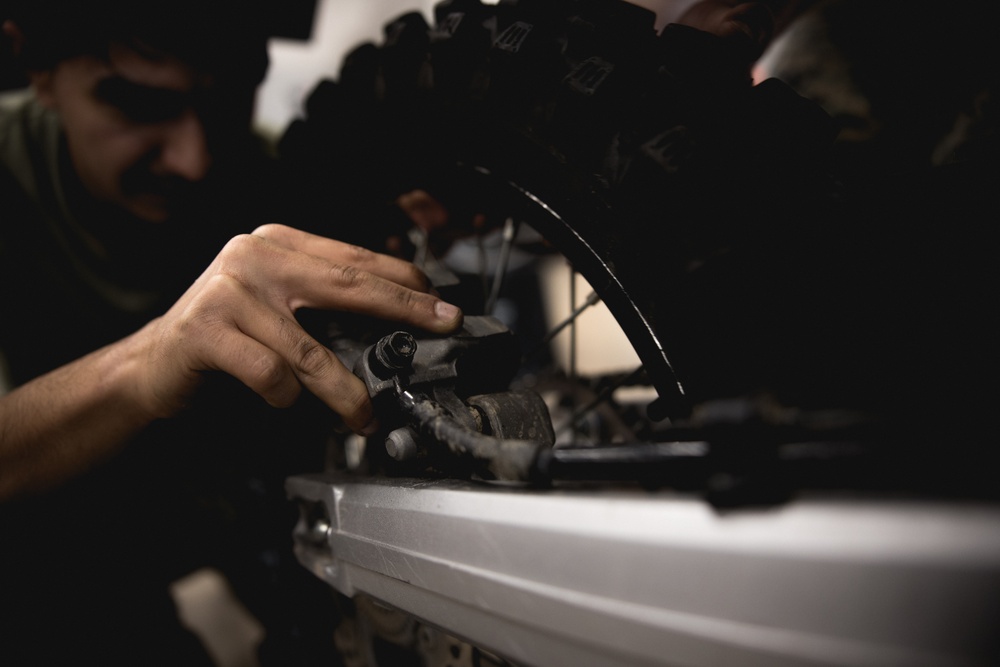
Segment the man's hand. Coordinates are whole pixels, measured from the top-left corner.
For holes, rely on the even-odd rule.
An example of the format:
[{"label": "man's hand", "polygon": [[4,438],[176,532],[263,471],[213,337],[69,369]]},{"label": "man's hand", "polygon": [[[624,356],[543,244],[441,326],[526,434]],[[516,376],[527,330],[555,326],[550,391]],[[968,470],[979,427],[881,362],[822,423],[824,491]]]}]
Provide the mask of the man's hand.
[{"label": "man's hand", "polygon": [[142,395],[150,398],[150,409],[158,416],[168,416],[180,409],[198,386],[202,371],[219,369],[239,379],[275,407],[292,405],[304,386],[344,418],[345,423],[356,432],[369,433],[376,427],[369,398],[362,382],[343,366],[332,352],[307,334],[295,320],[295,312],[302,307],[359,313],[410,324],[432,332],[446,333],[461,324],[461,311],[429,294],[425,276],[408,262],[280,225],[270,225],[231,240],[197,281],[164,316],[150,323],[141,333],[148,352],[141,388]]},{"label": "man's hand", "polygon": [[156,419],[173,416],[190,400],[206,371],[222,371],[237,377],[275,407],[290,406],[305,387],[342,416],[348,427],[365,434],[376,428],[366,387],[329,350],[307,334],[294,318],[301,307],[355,312],[414,325],[432,332],[445,333],[458,327],[463,316],[458,309],[427,293],[426,278],[413,264],[276,224],[233,239],[168,312],[132,335],[40,377],[0,398],[0,501],[48,489],[74,477],[120,449],[133,436]]}]

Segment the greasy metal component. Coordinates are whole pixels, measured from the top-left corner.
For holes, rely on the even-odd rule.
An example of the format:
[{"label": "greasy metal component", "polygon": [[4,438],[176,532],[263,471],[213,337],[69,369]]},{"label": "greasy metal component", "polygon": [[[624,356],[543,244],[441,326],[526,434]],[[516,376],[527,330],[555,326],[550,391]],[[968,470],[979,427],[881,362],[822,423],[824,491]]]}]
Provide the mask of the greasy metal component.
[{"label": "greasy metal component", "polygon": [[358,595],[353,599],[350,611],[342,617],[336,628],[334,639],[344,667],[387,667],[398,663],[379,660],[375,648],[376,640],[384,644],[388,643],[405,649],[416,644],[420,625],[414,618],[397,610],[392,609],[366,595]]},{"label": "greasy metal component", "polygon": [[412,429],[408,427],[401,427],[390,432],[386,438],[385,443],[386,452],[392,458],[398,461],[404,461],[413,459],[419,454],[419,447],[417,443],[416,435]]},{"label": "greasy metal component", "polygon": [[329,474],[291,477],[287,491],[309,517],[322,504],[332,523],[327,541],[319,546],[308,537],[312,529],[303,517],[294,532],[297,557],[315,575],[346,596],[365,594],[517,663],[549,667],[592,665],[611,667],[665,665],[817,666],[930,665],[995,665],[1000,646],[995,626],[1000,587],[1000,508],[991,503],[943,502],[852,496],[802,497],[779,506],[716,512],[697,497],[636,489],[556,489],[537,491],[448,480],[375,480]]},{"label": "greasy metal component", "polygon": [[370,360],[373,372],[383,379],[387,379],[411,368],[417,347],[416,341],[412,335],[403,331],[398,331],[385,336],[377,342],[372,351],[373,356]]},{"label": "greasy metal component", "polygon": [[[365,383],[375,404],[391,414],[379,414],[380,421],[392,430],[385,437],[386,454],[399,462],[415,459],[421,451],[420,435],[445,445],[451,452],[483,462],[490,473],[503,480],[527,480],[540,448],[552,446],[554,436],[548,412],[541,398],[532,392],[504,393],[518,367],[519,349],[512,333],[498,320],[491,317],[466,317],[462,330],[454,336],[416,340],[410,333],[398,331],[385,336],[356,356],[354,371]],[[391,396],[398,396],[398,414],[392,414],[393,402],[386,400]],[[470,393],[475,395],[475,401],[465,402]],[[503,392],[493,399],[489,394]]]},{"label": "greasy metal component", "polygon": [[425,667],[516,667],[514,664],[486,651],[480,647],[474,646],[446,633],[425,624],[418,624],[418,642],[417,649]]},{"label": "greasy metal component", "polygon": [[488,470],[499,480],[518,481],[528,480],[532,473],[538,454],[545,446],[540,443],[527,440],[507,440],[481,434],[469,428],[436,403],[425,396],[404,391],[399,396],[399,404],[404,413],[410,416],[423,432],[434,440],[445,444],[452,452],[461,456],[469,456],[486,464]]},{"label": "greasy metal component", "polygon": [[473,396],[468,398],[466,402],[475,408],[485,419],[484,428],[488,428],[485,432],[495,437],[505,439],[528,440],[550,446],[555,443],[555,435],[547,407],[539,395],[533,391],[513,391],[507,392]]},{"label": "greasy metal component", "polygon": [[[517,344],[511,331],[496,318],[481,316],[467,316],[460,331],[447,337],[414,339],[415,350],[408,367],[398,369],[398,376],[405,379],[407,386],[431,385],[444,383],[453,385],[459,395],[505,390],[517,369],[519,356]],[[372,361],[379,342],[356,355],[353,365],[354,373],[364,381],[372,398],[385,393],[395,393],[394,376],[382,377]],[[410,343],[396,337],[397,342],[403,352]],[[350,356],[350,350],[336,349],[338,355]],[[387,340],[382,346],[392,349]]]},{"label": "greasy metal component", "polygon": [[[554,450],[555,436],[547,406],[535,391],[497,391],[467,395],[470,388],[495,387],[508,380],[508,371],[494,361],[503,354],[512,360],[517,354],[511,333],[493,318],[470,318],[463,332],[454,338],[429,339],[419,344],[411,334],[400,331],[387,335],[361,353],[356,368],[383,412],[379,418],[390,430],[385,437],[385,453],[401,463],[432,452],[446,451],[479,463],[479,471],[500,480],[546,484],[556,480],[638,480],[649,484],[704,492],[715,507],[784,502],[797,481],[825,486],[814,462],[823,461],[823,469],[860,487],[883,469],[864,458],[863,433],[852,427],[837,433],[828,422],[821,431],[795,426],[785,414],[775,424],[754,422],[741,425],[734,444],[730,412],[746,420],[755,413],[747,406],[730,402],[700,416],[706,423],[661,431],[663,442]],[[781,444],[826,438],[827,447],[808,456],[785,457]],[[851,443],[854,436],[862,436],[857,445]]]},{"label": "greasy metal component", "polygon": [[[335,631],[335,641],[344,661],[344,667],[395,667],[399,665],[421,665],[425,667],[515,667],[513,664],[427,624],[420,622],[410,615],[390,607],[366,595],[357,595],[353,601],[353,612],[343,617]],[[387,643],[394,646],[389,657],[374,648],[380,644],[384,647]]]},{"label": "greasy metal component", "polygon": [[[380,419],[386,427],[385,453],[400,463],[445,451],[480,463],[478,471],[501,480],[547,484],[557,480],[638,480],[648,484],[703,492],[715,507],[784,502],[795,487],[828,488],[830,479],[849,480],[856,488],[869,487],[873,479],[888,479],[894,472],[867,455],[863,443],[872,438],[850,421],[836,430],[828,418],[819,430],[790,422],[793,415],[779,415],[778,423],[751,421],[734,431],[730,412],[747,420],[757,412],[731,401],[700,416],[701,423],[658,431],[661,442],[552,450],[555,438],[548,409],[536,391],[500,391],[509,381],[518,351],[512,335],[498,319],[471,316],[458,336],[417,341],[411,334],[399,331],[387,335],[358,355],[355,370],[365,381],[381,412]],[[784,444],[821,439],[823,449],[788,458]],[[460,477],[472,471],[460,466]],[[640,368],[625,380],[645,370]]]},{"label": "greasy metal component", "polygon": [[423,394],[443,410],[462,427],[470,431],[480,433],[482,432],[482,423],[474,409],[469,407],[463,399],[459,398],[450,384],[436,384]]}]

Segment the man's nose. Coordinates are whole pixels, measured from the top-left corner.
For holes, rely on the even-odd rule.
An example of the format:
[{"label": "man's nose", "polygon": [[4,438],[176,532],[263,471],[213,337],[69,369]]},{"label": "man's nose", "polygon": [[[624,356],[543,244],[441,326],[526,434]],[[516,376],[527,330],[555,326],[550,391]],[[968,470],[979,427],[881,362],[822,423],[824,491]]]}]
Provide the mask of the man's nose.
[{"label": "man's nose", "polygon": [[190,181],[198,181],[205,177],[211,165],[212,159],[208,146],[205,128],[203,122],[196,112],[189,110],[172,121],[165,129],[161,158],[162,166],[168,174],[179,176]]}]

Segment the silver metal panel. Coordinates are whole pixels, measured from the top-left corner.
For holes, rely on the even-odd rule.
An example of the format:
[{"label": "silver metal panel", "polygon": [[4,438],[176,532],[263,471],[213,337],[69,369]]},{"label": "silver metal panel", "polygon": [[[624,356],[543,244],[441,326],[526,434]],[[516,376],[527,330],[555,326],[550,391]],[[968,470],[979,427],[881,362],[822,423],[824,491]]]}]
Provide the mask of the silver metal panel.
[{"label": "silver metal panel", "polygon": [[299,559],[345,596],[365,593],[520,663],[531,665],[965,665],[996,664],[1000,605],[1000,508],[990,505],[863,499],[801,499],[779,507],[717,511],[698,498],[640,491],[534,491],[448,481],[357,480],[321,475],[290,478],[287,489],[293,498],[326,506],[331,526],[321,541],[309,543],[304,520],[296,532]]}]

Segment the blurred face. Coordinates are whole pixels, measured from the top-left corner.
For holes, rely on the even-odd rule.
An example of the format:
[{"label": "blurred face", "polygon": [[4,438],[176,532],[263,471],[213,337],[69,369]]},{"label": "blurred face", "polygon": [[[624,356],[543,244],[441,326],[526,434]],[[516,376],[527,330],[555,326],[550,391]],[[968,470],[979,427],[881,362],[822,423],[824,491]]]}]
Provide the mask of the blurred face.
[{"label": "blurred face", "polygon": [[107,58],[85,55],[62,61],[53,69],[33,74],[32,81],[40,101],[60,114],[72,163],[85,188],[98,200],[115,205],[140,219],[156,223],[165,221],[195,199],[211,172],[215,158],[217,128],[245,129],[249,126],[254,91],[251,85],[219,93],[220,85],[209,75],[197,72],[179,60],[163,54],[143,53],[124,45],[111,46]]}]

